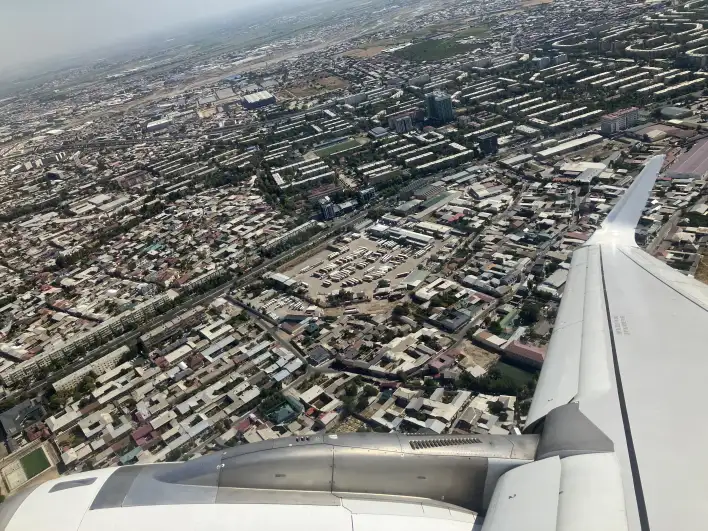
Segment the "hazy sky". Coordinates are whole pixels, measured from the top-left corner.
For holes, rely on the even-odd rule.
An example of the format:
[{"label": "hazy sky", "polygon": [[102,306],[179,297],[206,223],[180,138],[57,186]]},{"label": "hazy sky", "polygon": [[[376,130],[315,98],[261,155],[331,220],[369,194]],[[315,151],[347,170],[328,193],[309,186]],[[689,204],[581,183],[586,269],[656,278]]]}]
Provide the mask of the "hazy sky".
[{"label": "hazy sky", "polygon": [[65,54],[79,53],[136,36],[206,18],[212,18],[219,14],[252,9],[256,6],[262,7],[264,3],[292,3],[296,0],[0,0],[0,73],[5,68]]}]

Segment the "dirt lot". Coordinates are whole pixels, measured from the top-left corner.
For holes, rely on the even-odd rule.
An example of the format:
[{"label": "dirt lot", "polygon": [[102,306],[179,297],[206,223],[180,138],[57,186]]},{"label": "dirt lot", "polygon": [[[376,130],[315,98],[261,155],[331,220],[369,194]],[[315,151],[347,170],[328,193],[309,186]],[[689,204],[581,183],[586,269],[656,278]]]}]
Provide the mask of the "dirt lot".
[{"label": "dirt lot", "polygon": [[343,422],[338,425],[334,431],[337,433],[354,433],[360,430],[365,431],[367,426],[361,421],[352,416],[348,416]]},{"label": "dirt lot", "polygon": [[493,353],[479,347],[467,340],[464,340],[460,346],[460,351],[466,358],[461,364],[466,365],[472,363],[481,367],[487,369],[497,362],[501,357],[497,354]]},{"label": "dirt lot", "polygon": [[349,82],[336,76],[323,76],[321,77],[312,79],[305,83],[288,88],[287,91],[295,97],[308,97],[317,95],[327,91],[335,90],[347,87]]},{"label": "dirt lot", "polygon": [[377,55],[387,48],[386,46],[370,46],[365,48],[357,48],[347,51],[342,54],[344,56],[356,58],[368,58],[373,57]]},{"label": "dirt lot", "polygon": [[708,284],[708,254],[703,254],[700,262],[696,270],[694,278],[704,283]]},{"label": "dirt lot", "polygon": [[314,96],[322,92],[322,88],[315,84],[309,83],[288,88],[287,90],[293,97],[297,98],[301,98]]},{"label": "dirt lot", "polygon": [[316,81],[319,85],[329,90],[345,88],[349,85],[349,82],[343,79],[336,76],[328,76],[321,78]]}]

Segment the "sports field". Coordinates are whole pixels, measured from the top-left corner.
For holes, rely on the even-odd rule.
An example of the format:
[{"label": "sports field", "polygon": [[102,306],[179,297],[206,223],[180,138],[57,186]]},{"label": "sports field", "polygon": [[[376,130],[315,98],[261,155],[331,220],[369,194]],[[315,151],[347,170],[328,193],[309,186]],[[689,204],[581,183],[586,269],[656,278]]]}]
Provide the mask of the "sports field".
[{"label": "sports field", "polygon": [[503,377],[507,377],[512,380],[513,380],[520,386],[528,384],[533,378],[535,372],[528,371],[507,363],[502,362],[498,362],[495,366],[501,373]]},{"label": "sports field", "polygon": [[51,466],[49,461],[46,456],[43,449],[40,447],[31,452],[20,459],[20,462],[28,480],[42,472]]},{"label": "sports field", "polygon": [[323,157],[329,156],[343,151],[357,147],[362,144],[353,139],[350,139],[343,142],[332,145],[315,151],[318,156]]}]

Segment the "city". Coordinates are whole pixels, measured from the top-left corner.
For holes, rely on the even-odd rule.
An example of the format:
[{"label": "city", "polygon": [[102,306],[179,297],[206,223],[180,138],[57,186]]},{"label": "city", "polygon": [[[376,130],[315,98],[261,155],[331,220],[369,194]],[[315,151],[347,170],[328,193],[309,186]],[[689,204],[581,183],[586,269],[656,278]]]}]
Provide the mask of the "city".
[{"label": "city", "polygon": [[362,432],[434,435],[519,435],[524,427],[569,274],[572,252],[587,242],[645,164],[655,155],[665,155],[662,171],[635,234],[644,250],[684,274],[708,283],[708,205],[704,191],[708,166],[708,3],[533,0],[373,2],[297,12],[232,31],[243,39],[168,48],[150,54],[61,70],[0,98],[0,434],[0,491],[4,497],[38,481],[118,465],[186,461],[227,448],[281,438]]}]

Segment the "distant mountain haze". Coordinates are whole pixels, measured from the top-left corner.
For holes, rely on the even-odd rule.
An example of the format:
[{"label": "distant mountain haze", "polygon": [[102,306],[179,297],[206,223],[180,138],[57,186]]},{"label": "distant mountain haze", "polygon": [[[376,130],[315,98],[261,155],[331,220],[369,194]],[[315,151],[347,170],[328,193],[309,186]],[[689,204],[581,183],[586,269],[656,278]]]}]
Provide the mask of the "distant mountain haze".
[{"label": "distant mountain haze", "polygon": [[0,0],[0,78],[5,71],[62,56],[79,55],[136,37],[144,37],[174,28],[204,21],[231,14],[253,15],[266,10],[277,13],[277,8],[291,7],[296,4],[313,2],[306,0]]}]

